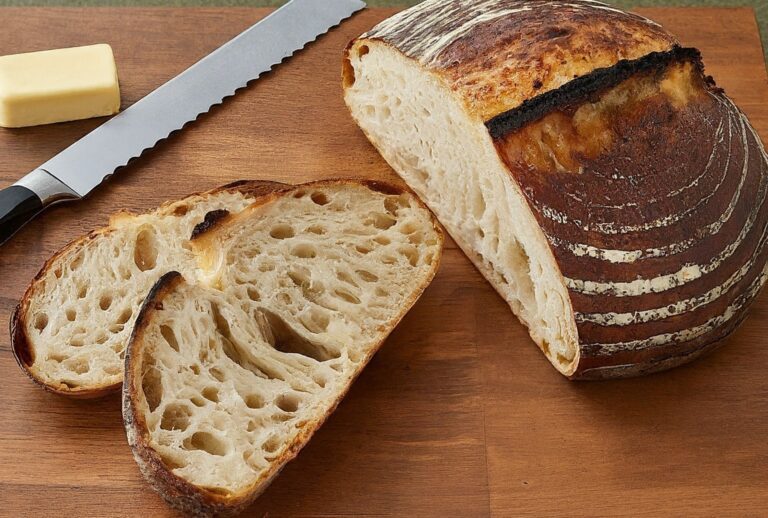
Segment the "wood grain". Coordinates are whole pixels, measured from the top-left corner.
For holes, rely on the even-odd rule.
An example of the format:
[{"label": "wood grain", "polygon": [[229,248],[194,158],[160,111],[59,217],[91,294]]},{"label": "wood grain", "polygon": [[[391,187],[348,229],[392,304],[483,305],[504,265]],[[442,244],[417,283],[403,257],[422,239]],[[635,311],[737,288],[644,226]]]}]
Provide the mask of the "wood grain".
[{"label": "wood grain", "polygon": [[[336,413],[249,512],[255,516],[558,516],[763,515],[768,504],[768,387],[762,366],[768,363],[768,299],[763,294],[748,320],[724,348],[692,365],[643,379],[593,383],[569,383],[553,370],[505,305],[450,242],[438,277],[363,374]],[[147,209],[163,201],[243,177],[293,182],[336,176],[396,179],[352,122],[341,101],[339,78],[341,50],[347,41],[394,11],[370,9],[332,32],[287,63],[124,170],[83,202],[52,208],[0,250],[0,320],[5,322],[28,281],[52,252],[85,231],[105,223],[109,213],[119,208]],[[7,335],[0,335],[0,513],[4,516],[172,516],[160,499],[143,483],[125,442],[117,396],[96,402],[70,401],[42,392],[25,378],[12,359]],[[126,107],[269,12],[261,9],[70,9],[8,8],[1,10],[0,54],[104,42],[114,46]],[[701,48],[709,71],[739,104],[764,138],[768,135],[768,85],[753,11],[746,9],[642,9],[690,44]],[[9,184],[100,123],[96,120],[0,132],[0,187]]]}]

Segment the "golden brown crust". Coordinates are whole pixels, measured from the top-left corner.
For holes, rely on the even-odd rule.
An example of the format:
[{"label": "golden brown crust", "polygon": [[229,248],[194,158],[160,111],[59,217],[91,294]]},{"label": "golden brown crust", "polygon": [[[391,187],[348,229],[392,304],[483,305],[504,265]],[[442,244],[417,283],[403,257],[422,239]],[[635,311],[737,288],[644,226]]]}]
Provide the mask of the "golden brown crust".
[{"label": "golden brown crust", "polygon": [[[131,213],[122,210],[115,213],[108,226],[98,229],[72,241],[53,254],[45,263],[30,283],[16,308],[10,321],[10,330],[11,348],[18,365],[31,380],[44,389],[53,393],[73,398],[90,399],[102,397],[119,390],[122,383],[93,387],[71,387],[65,384],[53,384],[38,377],[32,368],[34,361],[34,352],[26,334],[26,321],[29,304],[39,283],[55,265],[60,258],[80,248],[87,242],[112,231],[116,220]],[[185,200],[200,196],[211,195],[222,192],[239,192],[247,196],[256,198],[270,192],[288,187],[285,183],[256,180],[241,180],[210,190],[192,194],[181,200],[166,202],[157,209],[158,213],[171,213],[179,208]]]},{"label": "golden brown crust", "polygon": [[646,19],[591,0],[475,0],[471,3],[440,0],[428,0],[381,23],[359,38],[382,40],[439,75],[467,106],[469,113],[485,121],[520,106],[524,101],[558,88],[570,81],[601,68],[611,67],[622,60],[634,60],[653,52],[669,51],[678,41],[658,25]]},{"label": "golden brown crust", "polygon": [[[141,368],[145,351],[144,334],[157,309],[161,309],[164,296],[185,280],[176,272],[171,272],[158,280],[143,304],[126,351],[123,391],[123,418],[128,440],[139,468],[146,479],[170,506],[190,516],[229,516],[241,512],[262,494],[287,463],[294,459],[315,433],[335,410],[364,368],[386,339],[386,335],[362,360],[358,369],[324,415],[317,420],[304,424],[301,432],[286,450],[279,457],[272,461],[269,469],[247,489],[232,495],[225,495],[196,486],[177,476],[164,463],[151,444],[149,431],[143,416],[137,409],[140,401],[139,393]],[[289,196],[293,192],[331,185],[364,185],[374,191],[394,195],[410,191],[406,188],[383,182],[368,180],[339,179],[335,180],[323,180],[299,185],[260,197],[252,207],[258,207],[281,196]],[[402,306],[402,311],[384,327],[391,332],[420,297],[439,269],[440,259],[438,254],[429,275]],[[216,239],[212,234],[226,229],[215,225],[198,234],[197,239]],[[441,248],[445,237],[436,219],[431,217]],[[429,210],[414,193],[413,198],[425,211]]]}]

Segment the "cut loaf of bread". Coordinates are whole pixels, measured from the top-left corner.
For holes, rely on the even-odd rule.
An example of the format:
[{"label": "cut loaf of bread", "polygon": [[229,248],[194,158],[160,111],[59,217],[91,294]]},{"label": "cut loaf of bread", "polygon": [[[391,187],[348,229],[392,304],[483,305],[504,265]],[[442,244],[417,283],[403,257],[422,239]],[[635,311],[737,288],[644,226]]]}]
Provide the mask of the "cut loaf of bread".
[{"label": "cut loaf of bread", "polygon": [[766,279],[768,211],[768,159],[758,136],[734,103],[705,75],[697,49],[683,48],[656,23],[593,0],[546,1],[528,0],[427,0],[382,22],[347,46],[343,68],[344,97],[353,117],[390,165],[429,206],[473,263],[510,305],[552,364],[571,378],[604,378],[645,374],[685,363],[713,348],[739,325]]},{"label": "cut loaf of bread", "polygon": [[11,320],[12,347],[17,362],[34,381],[50,391],[73,397],[95,397],[119,390],[123,379],[124,350],[143,299],[162,274],[174,269],[194,279],[197,266],[188,241],[193,230],[210,211],[221,209],[236,212],[248,206],[259,196],[288,186],[272,182],[242,181],[166,204],[156,210],[140,215],[119,212],[111,218],[109,226],[97,230],[69,244],[47,261],[26,291]]},{"label": "cut loaf of bread", "polygon": [[434,277],[441,253],[442,235],[432,215],[414,195],[381,184],[340,181],[304,185],[264,197],[237,215],[213,213],[191,243],[200,267],[197,284],[173,271],[159,279],[142,306],[127,350],[123,410],[128,439],[143,474],[172,506],[191,515],[209,515],[239,511],[261,493],[286,462],[293,458],[339,402],[373,354]]}]

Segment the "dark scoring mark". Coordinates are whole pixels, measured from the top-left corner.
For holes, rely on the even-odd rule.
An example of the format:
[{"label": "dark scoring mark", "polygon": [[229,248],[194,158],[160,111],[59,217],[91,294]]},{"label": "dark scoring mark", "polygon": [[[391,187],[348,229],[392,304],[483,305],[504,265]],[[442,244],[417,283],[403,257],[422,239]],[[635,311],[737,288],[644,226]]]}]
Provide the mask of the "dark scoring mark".
[{"label": "dark scoring mark", "polygon": [[[492,137],[498,139],[546,115],[556,109],[565,109],[593,98],[598,94],[615,86],[638,73],[655,70],[661,70],[672,63],[690,61],[703,76],[703,66],[699,49],[681,47],[676,45],[670,51],[654,52],[635,60],[622,60],[610,67],[597,69],[586,75],[576,78],[557,89],[549,91],[525,101],[518,107],[495,116],[485,123]],[[714,81],[709,76],[705,80],[710,89],[714,87]]]}]

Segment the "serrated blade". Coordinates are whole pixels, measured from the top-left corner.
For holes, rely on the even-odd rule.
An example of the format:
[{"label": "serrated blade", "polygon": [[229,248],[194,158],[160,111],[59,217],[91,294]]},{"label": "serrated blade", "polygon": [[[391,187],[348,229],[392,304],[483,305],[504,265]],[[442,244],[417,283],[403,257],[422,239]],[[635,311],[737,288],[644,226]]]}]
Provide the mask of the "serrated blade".
[{"label": "serrated blade", "polygon": [[151,93],[102,125],[48,161],[39,168],[49,173],[81,197],[87,194],[114,171],[198,117],[297,51],[366,5],[362,0],[292,0]]}]

